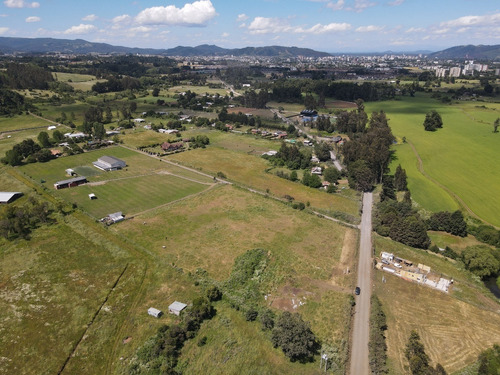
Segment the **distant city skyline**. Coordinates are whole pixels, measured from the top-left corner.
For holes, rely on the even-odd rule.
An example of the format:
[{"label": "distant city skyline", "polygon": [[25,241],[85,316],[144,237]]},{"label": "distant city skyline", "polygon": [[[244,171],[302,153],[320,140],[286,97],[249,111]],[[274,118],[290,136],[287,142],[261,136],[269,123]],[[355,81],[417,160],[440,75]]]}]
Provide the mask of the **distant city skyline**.
[{"label": "distant city skyline", "polygon": [[15,37],[48,37],[66,39],[80,39],[129,47],[156,48],[170,48],[178,46],[196,46],[202,44],[213,44],[226,48],[254,47],[275,45],[305,47],[330,53],[355,52],[409,51],[424,50],[436,51],[454,46],[468,44],[500,44],[500,2],[496,0],[269,0],[237,1],[211,0],[148,0],[140,1],[108,0],[104,1],[88,0],[84,1],[54,0],[2,0],[0,4],[0,36]]}]

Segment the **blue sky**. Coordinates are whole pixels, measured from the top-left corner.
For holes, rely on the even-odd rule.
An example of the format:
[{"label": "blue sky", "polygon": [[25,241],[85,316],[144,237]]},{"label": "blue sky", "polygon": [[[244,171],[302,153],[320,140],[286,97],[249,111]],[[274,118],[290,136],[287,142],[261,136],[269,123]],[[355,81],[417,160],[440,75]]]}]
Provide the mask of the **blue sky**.
[{"label": "blue sky", "polygon": [[119,0],[0,0],[0,36],[21,37],[47,37],[84,40],[134,47],[171,48],[179,45],[194,46],[201,44],[213,44],[228,48],[275,45],[307,47],[328,52],[411,51],[425,49],[435,51],[461,44],[500,44],[500,0],[243,0],[143,0],[139,1]]}]

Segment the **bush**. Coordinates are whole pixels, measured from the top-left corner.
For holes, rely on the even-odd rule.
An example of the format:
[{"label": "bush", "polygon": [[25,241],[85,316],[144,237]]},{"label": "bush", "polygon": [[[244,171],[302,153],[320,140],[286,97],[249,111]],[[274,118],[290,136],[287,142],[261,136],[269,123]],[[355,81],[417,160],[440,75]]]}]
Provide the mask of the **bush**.
[{"label": "bush", "polygon": [[248,321],[254,321],[257,319],[258,313],[256,309],[252,307],[250,309],[246,311],[245,315],[245,319]]}]

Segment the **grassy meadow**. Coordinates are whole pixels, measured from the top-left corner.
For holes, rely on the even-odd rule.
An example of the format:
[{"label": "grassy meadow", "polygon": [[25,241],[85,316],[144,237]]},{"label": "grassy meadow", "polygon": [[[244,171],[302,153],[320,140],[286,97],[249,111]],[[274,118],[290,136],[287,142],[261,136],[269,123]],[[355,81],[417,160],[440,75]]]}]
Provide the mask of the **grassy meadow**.
[{"label": "grassy meadow", "polygon": [[312,207],[331,212],[343,212],[354,217],[359,217],[359,201],[334,194],[328,194],[323,191],[309,188],[299,183],[295,183],[267,173],[266,169],[270,167],[269,163],[260,157],[242,152],[213,147],[198,149],[169,156],[167,159],[200,169],[207,173],[214,174],[220,171],[224,173],[228,179],[248,187],[280,197],[287,195],[294,197],[297,202],[309,202]]},{"label": "grassy meadow", "polygon": [[[492,166],[492,161],[496,158],[500,140],[500,134],[493,134],[493,123],[500,114],[500,104],[483,102],[461,102],[450,105],[441,103],[424,94],[418,93],[415,98],[405,97],[391,101],[366,103],[367,112],[383,110],[387,113],[393,133],[400,139],[404,138],[414,146],[421,160],[426,176],[422,175],[416,167],[418,160],[416,154],[412,155],[411,144],[396,145],[396,159],[393,163],[394,167],[400,163],[407,170],[409,187],[415,200],[424,208],[430,210],[456,209],[458,205],[467,206],[472,212],[483,220],[500,227],[500,218],[497,213],[500,208],[500,196],[491,193],[495,186],[500,186],[500,171]],[[427,112],[434,109],[438,111],[443,119],[443,128],[433,132],[425,132],[422,124]],[[457,199],[454,194],[463,202],[458,203]],[[447,193],[451,198],[443,198]]]},{"label": "grassy meadow", "polygon": [[[431,267],[434,272],[438,272],[448,279],[453,278],[454,284],[449,294],[409,282],[381,271],[374,271],[375,286],[374,291],[379,297],[387,317],[388,330],[386,334],[387,339],[390,373],[396,375],[408,372],[408,364],[403,352],[411,330],[416,329],[420,335],[433,364],[441,363],[449,373],[458,371],[476,360],[479,353],[498,342],[500,335],[500,316],[498,312],[499,305],[480,281],[454,261],[429,252],[413,249],[376,235],[375,244],[377,251],[387,251],[417,263],[422,263]],[[458,239],[454,248],[460,249],[460,242],[474,241],[468,238],[464,240]],[[387,281],[382,283],[382,277]]]},{"label": "grassy meadow", "polygon": [[[268,251],[270,261],[265,273],[260,304],[293,311],[293,299],[306,302],[297,309],[312,326],[313,330],[323,342],[327,342],[340,347],[342,339],[347,337],[350,315],[350,296],[354,281],[354,274],[344,275],[343,268],[353,267],[357,250],[357,236],[355,231],[302,212],[298,212],[279,202],[227,185],[189,199],[140,215],[140,220],[126,221],[110,227],[111,231],[138,248],[146,249],[161,262],[178,270],[180,280],[202,268],[210,278],[220,283],[228,277],[236,257],[249,249],[262,248]],[[278,374],[295,372],[316,373],[317,363],[304,366],[288,362],[279,350],[274,349],[257,322],[246,322],[242,313],[228,308],[224,301],[216,305],[219,314],[213,319],[203,324],[199,336],[207,335],[209,341],[202,351],[196,344],[197,338],[184,347],[185,373],[241,373],[241,367],[254,362],[260,373]],[[177,290],[178,280],[165,278],[160,271],[154,271],[153,284],[146,296],[130,314],[134,317],[123,331],[122,337],[134,337],[130,344],[120,345],[113,360],[122,373],[125,366],[116,358],[129,358],[141,341],[134,338],[151,335],[164,318],[157,321],[142,317],[148,306],[156,306],[163,309],[174,299],[182,301],[192,297],[192,282]],[[252,366],[247,373],[255,373],[256,369]],[[228,357],[222,364],[218,359]],[[221,334],[222,325],[228,328]]]}]

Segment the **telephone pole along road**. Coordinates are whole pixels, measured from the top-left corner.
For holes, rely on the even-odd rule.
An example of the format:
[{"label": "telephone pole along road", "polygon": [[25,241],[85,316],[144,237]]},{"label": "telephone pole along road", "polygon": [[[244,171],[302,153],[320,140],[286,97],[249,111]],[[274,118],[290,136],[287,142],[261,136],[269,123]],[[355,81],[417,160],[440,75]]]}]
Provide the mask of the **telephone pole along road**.
[{"label": "telephone pole along road", "polygon": [[372,206],[373,196],[372,192],[363,194],[363,207],[362,218],[360,228],[360,241],[358,271],[357,284],[361,291],[359,296],[355,296],[355,309],[352,339],[350,367],[350,375],[370,375],[368,350],[369,334],[369,322],[370,310],[371,288],[372,250],[372,241],[371,237],[372,225]]}]

